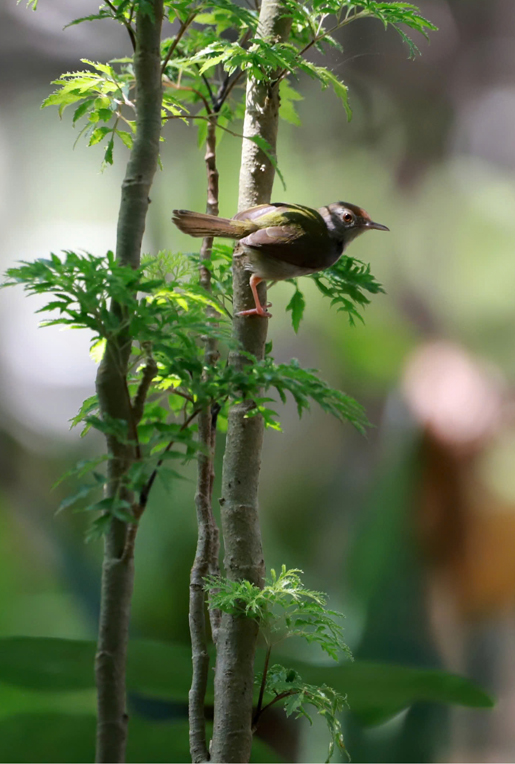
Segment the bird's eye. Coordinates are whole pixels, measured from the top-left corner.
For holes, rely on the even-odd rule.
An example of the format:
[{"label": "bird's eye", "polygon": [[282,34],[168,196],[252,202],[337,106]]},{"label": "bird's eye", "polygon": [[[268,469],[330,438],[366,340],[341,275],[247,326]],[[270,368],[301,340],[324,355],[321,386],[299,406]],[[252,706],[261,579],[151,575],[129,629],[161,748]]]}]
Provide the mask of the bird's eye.
[{"label": "bird's eye", "polygon": [[351,212],[345,212],[342,217],[344,222],[349,223],[350,223],[353,221],[354,217]]}]

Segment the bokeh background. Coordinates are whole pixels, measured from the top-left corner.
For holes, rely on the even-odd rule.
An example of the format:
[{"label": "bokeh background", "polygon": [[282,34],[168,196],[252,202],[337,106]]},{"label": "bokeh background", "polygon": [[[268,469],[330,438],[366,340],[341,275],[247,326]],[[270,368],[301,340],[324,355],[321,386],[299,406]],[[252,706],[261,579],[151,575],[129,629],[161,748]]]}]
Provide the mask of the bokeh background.
[{"label": "bokeh background", "polygon": [[[284,431],[266,433],[260,500],[267,567],[301,567],[308,586],[329,592],[332,607],[345,611],[347,640],[359,658],[454,670],[475,680],[499,699],[494,711],[469,711],[419,703],[384,725],[368,731],[349,718],[346,739],[354,761],[515,761],[515,160],[515,8],[512,0],[422,0],[418,6],[441,30],[418,42],[423,55],[411,62],[399,37],[371,20],[351,25],[342,36],[344,51],[329,54],[332,68],[349,86],[354,116],[350,125],[335,97],[302,76],[297,86],[305,99],[297,104],[302,126],[282,125],[278,154],[287,189],[276,182],[274,198],[318,206],[341,198],[364,206],[376,221],[389,225],[391,234],[370,233],[353,244],[351,254],[369,263],[385,289],[366,310],[366,323],[352,328],[306,280],[307,309],[298,335],[293,332],[285,311],[292,285],[276,285],[270,293],[274,316],[269,329],[277,360],[297,358],[364,403],[373,427],[365,438],[314,409],[299,422],[293,406],[280,407]],[[93,393],[96,368],[84,332],[38,329],[37,300],[7,289],[0,299],[0,634],[93,639],[96,633],[101,544],[84,545],[85,516],[54,512],[67,488],[51,486],[76,460],[97,453],[104,445],[93,434],[82,440],[68,425],[83,399]],[[5,0],[0,7],[0,266],[70,248],[100,253],[114,247],[116,218],[127,151],[117,146],[114,167],[100,173],[102,149],[76,145],[70,117],[38,108],[59,73],[80,68],[79,57],[103,61],[130,52],[124,31],[106,21],[62,29],[73,18],[96,11],[96,0],[41,0],[37,13]],[[188,642],[188,578],[195,545],[194,482],[182,481],[169,493],[156,491],[138,537],[132,634],[153,640]],[[205,204],[204,168],[194,129],[175,122],[166,128],[160,171],[153,191],[145,250],[192,248],[169,220],[174,206],[202,210]],[[231,216],[236,210],[240,140],[225,135],[219,147],[222,215]],[[298,761],[320,761],[324,755],[324,728],[301,726],[293,743]],[[0,717],[37,707],[34,696],[0,684]],[[11,762],[17,754],[0,743],[0,759]]]}]

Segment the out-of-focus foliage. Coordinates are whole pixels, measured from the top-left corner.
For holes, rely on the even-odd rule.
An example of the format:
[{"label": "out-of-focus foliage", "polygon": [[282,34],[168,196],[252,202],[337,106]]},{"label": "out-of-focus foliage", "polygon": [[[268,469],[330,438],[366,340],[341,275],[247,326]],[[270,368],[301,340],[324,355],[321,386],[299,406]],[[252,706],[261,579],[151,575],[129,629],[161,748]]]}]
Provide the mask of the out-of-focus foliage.
[{"label": "out-of-focus foliage", "polygon": [[[80,761],[93,743],[86,737],[91,728],[95,701],[93,692],[94,682],[91,666],[95,651],[95,642],[78,640],[13,638],[0,640],[0,683],[0,687],[12,687],[11,698],[15,702],[14,687],[24,691],[26,714],[19,713],[20,701],[15,716],[9,715],[9,702],[0,718],[5,734],[0,745],[0,752],[10,750],[13,760]],[[385,665],[347,662],[333,668],[295,660],[291,660],[292,668],[284,669],[274,666],[267,690],[269,701],[276,695],[294,689],[298,700],[309,705],[313,700],[320,713],[330,712],[328,721],[338,725],[337,712],[346,695],[355,712],[372,723],[389,717],[417,700],[427,699],[476,707],[491,705],[488,696],[464,678],[440,672],[411,669]],[[129,750],[128,761],[140,761],[142,747],[146,743],[154,761],[184,761],[186,723],[177,720],[185,714],[190,683],[190,651],[187,645],[135,640],[130,642],[127,681],[135,703],[138,696],[146,698],[148,709],[135,705],[131,716],[135,721],[134,748]],[[253,761],[277,761],[277,756],[257,738],[253,747]],[[169,701],[163,706],[161,724],[151,723],[151,698],[158,702]],[[70,747],[56,748],[60,733]],[[327,681],[331,681],[335,689],[322,696]],[[300,709],[292,702],[286,713],[298,713]],[[213,691],[211,676],[207,699],[212,703]],[[39,731],[38,735],[22,735],[22,729]],[[258,660],[263,661],[263,651],[259,651]],[[70,716],[70,703],[76,713]],[[71,725],[64,731],[63,723]]]}]

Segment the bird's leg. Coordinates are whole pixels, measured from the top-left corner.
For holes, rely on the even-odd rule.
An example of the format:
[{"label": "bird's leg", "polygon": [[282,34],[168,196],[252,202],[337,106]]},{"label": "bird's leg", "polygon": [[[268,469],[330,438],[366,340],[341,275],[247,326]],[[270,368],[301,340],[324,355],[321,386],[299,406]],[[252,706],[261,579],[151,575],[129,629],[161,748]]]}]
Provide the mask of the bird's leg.
[{"label": "bird's leg", "polygon": [[255,274],[253,274],[250,279],[250,285],[255,303],[255,308],[238,312],[236,316],[247,316],[258,315],[258,316],[270,318],[271,314],[265,309],[272,305],[268,304],[264,308],[261,304],[257,290],[257,285],[264,280]]}]

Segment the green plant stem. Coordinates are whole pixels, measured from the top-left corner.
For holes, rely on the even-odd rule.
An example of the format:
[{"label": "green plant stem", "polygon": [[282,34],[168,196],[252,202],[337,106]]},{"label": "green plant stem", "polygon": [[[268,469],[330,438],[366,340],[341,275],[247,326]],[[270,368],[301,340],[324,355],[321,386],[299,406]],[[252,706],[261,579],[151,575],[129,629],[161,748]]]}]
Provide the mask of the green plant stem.
[{"label": "green plant stem", "polygon": [[[203,762],[209,759],[205,720],[205,698],[209,667],[209,656],[207,650],[207,632],[205,620],[206,595],[204,589],[205,575],[219,575],[219,532],[213,513],[212,504],[216,431],[210,406],[200,411],[198,421],[199,439],[205,450],[198,456],[196,504],[198,535],[196,554],[190,577],[189,622],[192,647],[192,683],[189,695],[190,751],[193,762]],[[216,163],[216,117],[212,116],[209,121],[206,142],[205,160],[207,176],[207,196],[206,213],[218,216],[218,173]],[[213,238],[206,236],[203,240],[200,255],[200,283],[207,292],[211,292],[211,273],[206,264],[211,258]],[[205,341],[205,365],[208,369],[216,360],[218,354],[217,341],[208,337]],[[220,616],[218,611],[210,610],[212,638],[216,642]],[[217,312],[209,306],[206,310],[208,316],[215,317]]]},{"label": "green plant stem", "polygon": [[[95,667],[98,702],[96,762],[124,762],[127,734],[126,689],[126,663],[131,599],[134,576],[133,548],[127,553],[128,524],[113,517],[106,537],[102,577],[100,621]],[[161,80],[160,39],[164,0],[152,0],[154,20],[139,9],[136,16],[136,48],[134,60],[136,85],[137,121],[136,137],[124,180],[118,220],[116,256],[121,264],[138,268],[151,184],[157,167],[161,126]],[[130,399],[127,393],[127,376],[131,345],[129,338],[123,337],[109,341],[97,375],[96,385],[102,414],[124,420],[129,428],[134,420]],[[109,454],[107,495],[124,497],[136,509],[135,497],[123,487],[124,476],[136,457],[134,447],[118,442],[114,436],[107,436],[107,446]],[[113,302],[112,312],[122,318],[121,307]]]},{"label": "green plant stem", "polygon": [[[230,408],[222,482],[221,514],[224,545],[225,574],[232,580],[246,579],[262,588],[264,578],[264,563],[259,522],[257,496],[264,429],[263,419],[258,416],[247,418],[247,414],[254,404],[250,400]],[[215,697],[212,759],[218,762],[248,762],[252,741],[252,710],[254,662],[258,625],[254,619],[223,613],[218,635],[215,680]],[[240,210],[270,201],[274,176],[274,166],[254,142],[245,140],[242,145],[242,156],[238,205]],[[246,110],[243,133],[247,136],[261,136],[275,151],[278,125],[279,97],[277,88],[249,79],[247,85]],[[252,317],[235,317],[233,325],[236,338],[244,349],[261,361],[264,356],[268,320]],[[258,33],[264,38],[284,41],[288,39],[291,23],[280,0],[264,0],[261,7]],[[233,265],[234,303],[235,313],[252,305],[248,274],[236,258]],[[232,353],[229,362],[240,368],[247,361],[238,353]]]},{"label": "green plant stem", "polygon": [[292,690],[283,692],[277,695],[268,703],[260,709],[259,713],[260,714],[256,713],[254,721],[254,730],[256,729],[260,719],[266,710],[268,709],[276,703],[284,699],[293,695],[298,694],[298,690]]},{"label": "green plant stem", "polygon": [[255,727],[259,718],[261,714],[265,690],[271,652],[272,647],[270,644],[267,649],[263,670],[263,674],[260,689],[256,711],[254,717],[253,726]]}]

